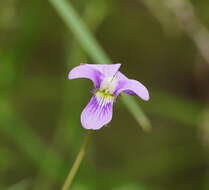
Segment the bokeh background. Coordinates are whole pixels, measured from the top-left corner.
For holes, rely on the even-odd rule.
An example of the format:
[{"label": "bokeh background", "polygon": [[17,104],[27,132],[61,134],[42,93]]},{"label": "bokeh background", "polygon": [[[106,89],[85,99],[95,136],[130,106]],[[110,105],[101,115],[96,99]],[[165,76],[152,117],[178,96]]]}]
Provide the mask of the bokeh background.
[{"label": "bokeh background", "polygon": [[[143,130],[132,115],[127,109],[120,97],[115,105],[113,121],[95,134],[87,155],[74,181],[73,190],[209,190],[209,182],[209,58],[209,1],[190,0],[119,0],[72,0],[72,5],[114,63],[122,63],[121,71],[131,78],[141,81],[149,90],[151,98],[148,103],[136,98],[137,102],[152,125],[152,130],[148,133]],[[3,0],[0,4],[0,190],[55,190],[60,189],[81,145],[86,132],[80,125],[80,113],[90,98],[92,86],[91,82],[83,79],[70,81],[66,78],[69,70],[80,63],[95,63],[82,47],[60,16],[49,1]]]}]

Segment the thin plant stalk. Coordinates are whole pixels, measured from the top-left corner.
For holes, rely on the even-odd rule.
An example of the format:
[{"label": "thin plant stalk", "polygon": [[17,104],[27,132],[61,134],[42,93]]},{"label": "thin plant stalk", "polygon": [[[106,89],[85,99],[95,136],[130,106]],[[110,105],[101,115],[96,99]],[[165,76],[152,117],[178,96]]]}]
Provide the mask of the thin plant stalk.
[{"label": "thin plant stalk", "polygon": [[87,133],[83,143],[78,154],[68,175],[62,188],[62,190],[69,190],[72,184],[74,178],[81,164],[82,160],[83,160],[88,147],[90,143],[90,141],[93,135],[93,131],[91,130],[90,129]]}]

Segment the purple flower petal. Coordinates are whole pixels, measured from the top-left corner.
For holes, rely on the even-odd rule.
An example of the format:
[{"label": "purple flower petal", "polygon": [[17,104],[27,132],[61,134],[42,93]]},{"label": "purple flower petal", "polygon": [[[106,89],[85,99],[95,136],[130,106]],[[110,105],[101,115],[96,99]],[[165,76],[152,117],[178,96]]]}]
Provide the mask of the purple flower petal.
[{"label": "purple flower petal", "polygon": [[88,64],[82,64],[84,65],[80,65],[72,69],[69,73],[68,77],[69,79],[84,78],[90,79],[94,84],[94,85],[97,89],[100,85],[102,76],[102,73],[97,69]]},{"label": "purple flower petal", "polygon": [[112,120],[113,106],[113,99],[110,99],[99,97],[96,95],[92,97],[90,101],[87,105],[82,112],[81,116],[81,120],[82,126],[86,129],[90,129],[97,130],[99,129],[110,122]]},{"label": "purple flower petal", "polygon": [[127,79],[125,80],[120,80],[118,84],[117,88],[115,92],[116,95],[119,95],[120,92],[122,92],[132,95],[136,95],[143,99],[144,100],[149,100],[149,93],[147,89],[144,85],[137,81],[135,80]]},{"label": "purple flower petal", "polygon": [[121,65],[122,64],[88,64],[89,66],[95,69],[96,69],[102,73],[104,77],[111,77],[117,73]]}]

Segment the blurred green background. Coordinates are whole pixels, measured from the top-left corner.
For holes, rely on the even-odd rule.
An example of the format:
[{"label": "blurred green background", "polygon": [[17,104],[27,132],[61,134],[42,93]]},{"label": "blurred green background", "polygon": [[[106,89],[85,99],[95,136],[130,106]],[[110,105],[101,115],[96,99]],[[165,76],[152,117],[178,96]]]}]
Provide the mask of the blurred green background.
[{"label": "blurred green background", "polygon": [[[193,0],[184,6],[191,5],[196,16],[189,12],[188,20],[181,22],[184,18],[175,14],[174,9],[166,4],[164,0],[155,1],[151,0],[74,0],[70,2],[114,63],[122,63],[121,71],[131,78],[139,80],[148,88],[151,98],[148,103],[135,98],[152,124],[152,130],[148,133],[142,130],[120,98],[115,105],[113,121],[95,134],[87,155],[74,181],[72,190],[209,190],[209,79],[209,64],[201,52],[205,50],[204,42],[209,42],[208,35],[203,36],[203,40],[198,47],[199,38],[195,40],[195,32],[191,32],[188,26],[195,25],[206,30],[209,26],[209,1],[203,1]],[[69,81],[66,76],[71,68],[82,63],[96,63],[76,39],[76,34],[71,32],[50,1],[0,0],[0,190],[55,190],[60,189],[81,145],[86,131],[80,126],[80,113],[91,97],[92,84],[87,80],[77,80]],[[184,17],[187,13],[187,8],[178,8]],[[194,31],[198,31],[198,27],[194,26]]]}]

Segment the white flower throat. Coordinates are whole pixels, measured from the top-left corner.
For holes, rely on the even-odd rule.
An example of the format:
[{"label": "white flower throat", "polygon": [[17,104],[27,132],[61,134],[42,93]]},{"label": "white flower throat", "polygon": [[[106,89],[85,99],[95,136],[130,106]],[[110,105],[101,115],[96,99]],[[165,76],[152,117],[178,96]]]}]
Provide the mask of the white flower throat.
[{"label": "white flower throat", "polygon": [[104,92],[108,94],[112,94],[112,96],[114,92],[117,84],[117,80],[114,76],[112,77],[107,77],[103,79],[101,83],[100,88],[99,90]]},{"label": "white flower throat", "polygon": [[99,105],[103,106],[104,105],[110,102],[113,102],[115,98],[114,93],[114,92],[116,88],[117,83],[117,79],[113,76],[114,77],[107,77],[102,80],[100,87],[96,92],[95,95],[98,101]]}]

